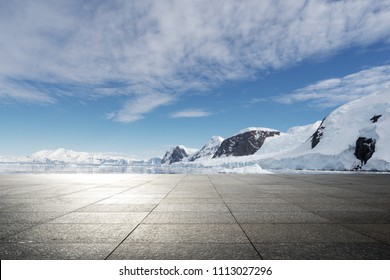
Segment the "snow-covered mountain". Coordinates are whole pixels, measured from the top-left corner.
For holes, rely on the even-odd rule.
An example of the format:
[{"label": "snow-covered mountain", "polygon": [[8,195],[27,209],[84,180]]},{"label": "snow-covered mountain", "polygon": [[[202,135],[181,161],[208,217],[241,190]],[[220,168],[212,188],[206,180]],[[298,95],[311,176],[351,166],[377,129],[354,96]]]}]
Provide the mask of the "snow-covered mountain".
[{"label": "snow-covered mountain", "polygon": [[294,149],[274,159],[268,159],[263,161],[261,166],[267,168],[315,169],[338,170],[349,170],[358,169],[371,170],[390,171],[390,90],[377,92],[353,101],[342,106],[335,110],[326,117],[312,136],[306,142]]},{"label": "snow-covered mountain", "polygon": [[160,165],[162,160],[160,157],[154,157],[148,160],[140,161],[136,161],[134,162],[139,162],[140,164],[142,163],[146,165]]},{"label": "snow-covered mountain", "polygon": [[[188,166],[212,167],[221,166],[234,168],[237,166],[243,166],[257,164],[257,160],[270,157],[281,155],[299,146],[312,136],[322,121],[318,121],[313,124],[302,126],[291,127],[287,132],[280,132],[274,129],[266,128],[254,128],[252,127],[244,129],[223,141],[231,146],[230,156],[224,156],[216,157],[212,155],[195,159],[193,163],[189,161]],[[253,151],[253,154],[249,155],[236,156],[232,154],[233,148],[237,150],[241,149],[241,147],[245,147],[242,150],[246,151],[246,149]],[[186,161],[184,159],[179,165],[186,165]],[[255,170],[260,169],[257,167],[251,169]],[[249,137],[244,137],[247,133]],[[216,150],[224,150],[219,148]],[[248,168],[244,168],[245,170],[249,170]]]},{"label": "snow-covered mountain", "polygon": [[28,162],[32,160],[29,157],[25,156],[0,156],[0,163],[13,163]]},{"label": "snow-covered mountain", "polygon": [[61,148],[56,150],[45,150],[39,151],[31,155],[31,158],[34,163],[39,163],[62,164],[85,164],[102,165],[106,164],[113,165],[128,165],[135,161],[134,159],[125,157],[107,155],[99,154],[92,154],[85,152],[78,152]]},{"label": "snow-covered mountain", "polygon": [[190,156],[189,155],[188,161],[192,162],[192,161],[204,159],[211,159],[214,155],[224,140],[222,137],[218,136],[213,136],[209,141],[209,142],[204,145],[200,150]]},{"label": "snow-covered mountain", "polygon": [[296,126],[289,129],[284,133],[282,132],[278,135],[273,136],[275,137],[270,137],[266,138],[261,148],[256,153],[256,155],[261,156],[274,156],[282,154],[287,152],[297,147],[306,141],[317,129],[320,125],[321,121],[314,122],[316,123],[303,126]]},{"label": "snow-covered mountain", "polygon": [[31,158],[34,163],[83,163],[94,164],[94,157],[88,153],[84,152],[76,152],[72,150],[68,150],[61,148],[56,150],[42,150],[32,154]]},{"label": "snow-covered mountain", "polygon": [[79,152],[60,148],[55,150],[42,150],[32,154],[31,156],[22,157],[4,156],[0,156],[0,163],[9,163],[42,164],[64,164],[87,165],[118,165],[122,166],[133,165],[158,165],[161,163],[161,159],[156,157],[148,160],[139,160],[123,156],[119,156],[103,154],[93,154],[85,152]]},{"label": "snow-covered mountain", "polygon": [[161,164],[170,164],[182,161],[198,151],[197,149],[193,149],[185,147],[186,146],[178,145],[180,146],[175,146],[171,148],[171,149],[167,151],[161,161]]},{"label": "snow-covered mountain", "polygon": [[266,138],[273,137],[277,135],[281,135],[279,131],[267,128],[258,128],[252,127],[240,131],[239,133],[228,138],[223,141],[215,153],[213,157],[214,158],[233,156],[244,156],[251,155],[257,152],[262,146]]},{"label": "snow-covered mountain", "polygon": [[[278,131],[274,129],[258,127],[251,127],[241,130],[236,134],[224,140],[221,136],[213,136],[208,143],[204,145],[202,149],[195,153],[175,162],[187,162],[206,163],[212,165],[240,161],[252,160],[255,158],[262,158],[265,156],[282,154],[298,146],[307,140],[316,130],[321,122],[320,121],[309,125],[292,127],[285,133]],[[170,156],[176,147],[173,147],[166,155]]]},{"label": "snow-covered mountain", "polygon": [[[376,171],[390,171],[390,90],[370,94],[369,95],[346,104],[333,111],[323,120],[310,125],[293,127],[285,133],[274,134],[270,137],[264,137],[264,143],[259,147],[251,140],[241,137],[234,139],[235,136],[226,139],[220,146],[219,151],[227,139],[230,147],[244,143],[257,149],[253,155],[237,156],[219,157],[215,156],[211,159],[196,159],[193,165],[201,167],[214,167],[221,166],[233,168],[244,166],[258,165],[262,168],[271,169],[297,169],[320,170],[355,170],[359,169]],[[247,129],[236,136],[245,134],[252,129]],[[233,138],[235,141],[228,140]]]},{"label": "snow-covered mountain", "polygon": [[179,168],[178,172],[186,172],[185,170],[205,168],[223,172],[265,172],[264,169],[271,170],[353,170],[390,171],[390,89],[372,94],[348,103],[336,109],[322,120],[309,125],[292,127],[286,132],[265,128],[247,128],[226,139],[215,136],[199,150],[186,148],[185,146],[176,146],[167,151],[163,159],[155,158],[148,160],[137,160],[127,157],[102,154],[94,154],[63,149],[39,151],[28,157],[18,157],[0,156],[0,163],[21,163],[99,165],[142,166],[156,166],[161,164],[162,168]]}]

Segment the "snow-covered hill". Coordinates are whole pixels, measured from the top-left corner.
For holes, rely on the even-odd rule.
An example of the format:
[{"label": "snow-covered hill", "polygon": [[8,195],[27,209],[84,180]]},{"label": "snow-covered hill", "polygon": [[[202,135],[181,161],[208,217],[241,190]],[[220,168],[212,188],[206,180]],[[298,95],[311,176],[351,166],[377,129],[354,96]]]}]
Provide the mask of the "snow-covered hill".
[{"label": "snow-covered hill", "polygon": [[[278,132],[269,137],[265,137],[263,143],[253,155],[240,156],[217,157],[211,158],[214,156],[199,158],[192,163],[188,163],[188,166],[213,167],[221,166],[224,167],[235,168],[245,166],[258,165],[258,161],[261,159],[282,155],[304,143],[309,137],[311,137],[318,127],[321,121],[318,121],[313,124],[302,126],[291,127],[286,133],[280,132],[274,129],[264,128],[247,128],[242,130],[228,139],[238,140],[235,137],[250,132],[257,132],[261,131],[270,132]],[[251,138],[238,137],[246,144],[251,144]],[[185,161],[181,164],[175,164],[181,166],[186,165]],[[252,169],[257,171],[257,167]],[[255,134],[260,136],[259,132]],[[249,168],[244,170],[250,170]]]},{"label": "snow-covered hill", "polygon": [[4,156],[0,156],[0,163],[13,163],[36,164],[63,164],[86,165],[117,165],[121,166],[136,165],[158,165],[161,163],[161,159],[156,157],[148,160],[139,160],[123,156],[119,156],[102,154],[93,154],[85,152],[79,152],[71,150],[61,148],[54,150],[42,150],[32,154],[31,156],[22,157]]},{"label": "snow-covered hill", "polygon": [[262,156],[273,156],[280,155],[297,147],[303,143],[314,133],[321,123],[321,121],[314,122],[316,123],[303,126],[297,126],[290,128],[287,132],[283,133],[283,132],[273,137],[266,138],[262,147],[258,151],[255,155]]},{"label": "snow-covered hill", "polygon": [[287,168],[294,169],[315,169],[338,170],[349,170],[358,169],[369,170],[390,171],[390,90],[375,93],[348,103],[335,110],[326,117],[317,130],[306,142],[294,149],[285,153],[274,159],[270,158],[263,160],[261,166],[266,168],[281,169]]},{"label": "snow-covered hill", "polygon": [[3,164],[10,163],[15,163],[28,162],[32,160],[29,157],[25,156],[0,156],[0,163],[5,163]]},{"label": "snow-covered hill", "polygon": [[32,154],[31,158],[34,163],[71,164],[85,164],[102,165],[106,164],[115,165],[128,165],[132,163],[135,159],[124,157],[107,155],[99,154],[92,154],[84,152],[78,152],[61,148],[56,150],[43,150]]}]

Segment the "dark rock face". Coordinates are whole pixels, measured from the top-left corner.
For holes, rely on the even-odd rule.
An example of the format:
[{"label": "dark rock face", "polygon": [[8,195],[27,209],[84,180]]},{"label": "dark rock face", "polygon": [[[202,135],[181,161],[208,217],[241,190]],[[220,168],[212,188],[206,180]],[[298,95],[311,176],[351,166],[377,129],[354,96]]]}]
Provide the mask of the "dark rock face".
[{"label": "dark rock face", "polygon": [[183,158],[188,157],[188,155],[184,149],[178,146],[176,146],[176,147],[167,152],[161,161],[161,164],[167,162],[170,164],[175,163],[173,162],[178,162],[182,161]]},{"label": "dark rock face", "polygon": [[374,123],[378,121],[378,119],[383,115],[375,115],[370,119],[372,123]]},{"label": "dark rock face", "polygon": [[366,164],[367,162],[372,156],[375,151],[375,146],[376,140],[371,138],[359,137],[356,142],[356,146],[354,156],[355,154],[356,158],[360,160],[362,165]]},{"label": "dark rock face", "polygon": [[317,130],[314,133],[311,138],[311,147],[312,149],[315,148],[320,141],[323,135],[323,130],[326,128],[323,125],[324,122],[326,118],[324,118],[321,123]]},{"label": "dark rock face", "polygon": [[214,154],[213,158],[221,157],[222,155],[231,156],[242,156],[251,155],[258,151],[261,147],[263,145],[264,141],[267,137],[272,137],[276,135],[280,135],[280,131],[271,131],[253,130],[236,135],[224,140],[221,144],[218,149]]}]

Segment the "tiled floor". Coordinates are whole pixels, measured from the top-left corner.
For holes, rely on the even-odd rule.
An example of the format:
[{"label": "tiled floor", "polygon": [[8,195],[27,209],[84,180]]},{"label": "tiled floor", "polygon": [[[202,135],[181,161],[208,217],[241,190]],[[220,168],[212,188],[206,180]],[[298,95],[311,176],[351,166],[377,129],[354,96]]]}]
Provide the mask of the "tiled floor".
[{"label": "tiled floor", "polygon": [[37,174],[33,175],[0,175],[0,259],[7,259],[390,259],[390,176],[375,174],[326,174],[306,175],[294,174],[258,175],[190,175],[98,174],[84,175]]}]

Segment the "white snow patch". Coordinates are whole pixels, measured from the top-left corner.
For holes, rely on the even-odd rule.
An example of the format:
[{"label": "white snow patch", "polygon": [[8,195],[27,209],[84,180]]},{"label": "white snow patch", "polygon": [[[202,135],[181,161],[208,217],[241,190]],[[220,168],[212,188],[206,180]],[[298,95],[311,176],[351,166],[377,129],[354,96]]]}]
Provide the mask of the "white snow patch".
[{"label": "white snow patch", "polygon": [[258,164],[253,164],[255,165],[251,165],[242,167],[233,168],[229,169],[227,168],[223,169],[218,173],[228,173],[247,174],[273,174],[273,172],[266,170],[262,169]]}]

